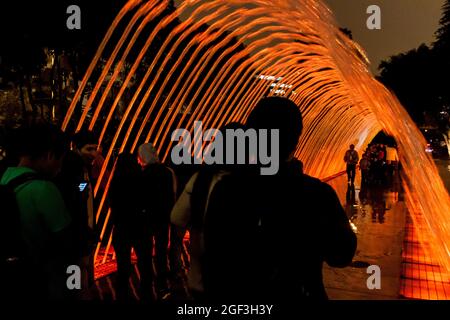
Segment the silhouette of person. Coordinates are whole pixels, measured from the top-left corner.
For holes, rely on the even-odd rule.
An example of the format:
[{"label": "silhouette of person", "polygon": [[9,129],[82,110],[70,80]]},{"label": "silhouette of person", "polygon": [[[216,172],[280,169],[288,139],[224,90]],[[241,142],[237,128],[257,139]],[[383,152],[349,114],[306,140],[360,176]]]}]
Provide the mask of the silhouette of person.
[{"label": "silhouette of person", "polygon": [[355,180],[356,174],[356,167],[358,163],[359,159],[359,157],[358,153],[355,149],[355,145],[351,144],[350,149],[346,151],[344,158],[344,162],[346,162],[347,166],[347,170],[346,168],[348,179],[348,183],[352,185],[353,185]]},{"label": "silhouette of person", "polygon": [[[20,217],[20,227],[24,252],[25,264],[19,277],[14,277],[10,274],[6,274],[2,264],[2,277],[7,283],[2,282],[2,288],[8,295],[8,299],[15,299],[14,294],[19,293],[18,298],[22,300],[59,299],[67,299],[66,270],[72,252],[70,227],[72,222],[71,217],[60,192],[54,183],[50,181],[60,171],[63,157],[68,150],[68,141],[60,130],[52,125],[41,123],[21,128],[16,135],[17,143],[16,150],[19,161],[17,166],[8,167],[0,179],[0,185],[15,184],[13,189]],[[9,281],[15,281],[16,288],[12,288],[8,285]],[[2,211],[2,215],[11,213]],[[19,179],[21,183],[13,183]],[[29,179],[22,179],[28,175]],[[4,216],[3,223],[7,222]]]},{"label": "silhouette of person", "polygon": [[117,258],[118,273],[117,280],[117,287],[118,299],[122,300],[131,298],[131,293],[129,285],[129,278],[131,274],[131,250],[133,247],[138,259],[138,267],[140,274],[140,298],[146,300],[153,300],[152,290],[153,274],[152,256],[153,246],[151,218],[150,214],[141,209],[143,208],[142,202],[145,197],[142,193],[141,184],[141,169],[134,155],[127,153],[121,153],[118,158],[110,189],[111,217],[115,228],[113,242]]},{"label": "silhouette of person", "polygon": [[97,241],[94,198],[94,185],[92,181],[91,171],[93,162],[97,155],[98,139],[95,134],[91,131],[83,129],[72,136],[72,150],[65,155],[63,162],[61,171],[55,180],[63,196],[73,220],[74,240],[77,252],[76,260],[75,264],[81,267],[81,285],[82,289],[78,292],[79,298],[85,300],[92,298],[92,287],[94,283],[94,252]]},{"label": "silhouette of person", "polygon": [[156,148],[151,143],[145,143],[138,148],[138,161],[142,168],[142,178],[141,189],[143,208],[148,213],[151,218],[152,229],[155,245],[155,267],[157,275],[156,280],[157,297],[161,300],[167,299],[170,295],[168,281],[170,277],[168,255],[169,236],[170,228],[170,215],[175,199],[175,180],[173,171],[160,162]]},{"label": "silhouette of person", "polygon": [[[261,175],[260,170],[256,170],[261,164],[249,164],[246,170],[240,170],[223,177],[221,181],[217,182],[209,198],[205,219],[204,239],[205,243],[204,273],[203,277],[206,296],[212,301],[230,301],[230,299],[242,299],[242,301],[290,301],[302,298],[323,299],[327,298],[322,279],[322,263],[326,262],[333,267],[344,267],[351,263],[356,249],[356,236],[352,230],[345,212],[335,192],[329,185],[303,173],[302,164],[293,157],[302,131],[302,117],[298,106],[288,99],[279,97],[271,97],[260,100],[249,116],[246,126],[257,131],[259,140],[268,136],[261,133],[260,129],[279,130],[279,139],[278,144],[280,164],[278,172],[273,175]],[[277,147],[271,144],[272,151]]]},{"label": "silhouette of person", "polygon": [[361,160],[360,159],[359,165],[361,173],[361,189],[363,186],[367,186],[369,182],[369,178],[370,162],[368,155],[365,153],[364,153]]},{"label": "silhouette of person", "polygon": [[[222,154],[223,164],[204,165],[191,177],[178,200],[175,204],[171,214],[171,221],[178,231],[184,235],[186,229],[189,229],[190,241],[189,251],[190,257],[190,265],[187,283],[190,295],[197,301],[205,301],[205,296],[202,274],[204,254],[204,233],[203,235],[204,225],[205,213],[209,196],[215,184],[232,171],[239,168],[235,165],[225,164],[226,154]],[[224,140],[223,145],[226,145],[226,130],[244,129],[244,125],[232,122],[220,129],[220,132]]]}]

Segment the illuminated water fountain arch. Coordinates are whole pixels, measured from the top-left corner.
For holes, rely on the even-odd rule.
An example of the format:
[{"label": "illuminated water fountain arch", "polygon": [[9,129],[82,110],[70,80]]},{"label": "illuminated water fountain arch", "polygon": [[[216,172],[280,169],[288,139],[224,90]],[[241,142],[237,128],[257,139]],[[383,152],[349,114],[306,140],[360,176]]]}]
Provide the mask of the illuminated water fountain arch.
[{"label": "illuminated water fountain arch", "polygon": [[[432,161],[425,153],[425,142],[419,131],[395,97],[370,74],[365,53],[359,46],[340,32],[329,9],[319,0],[233,0],[183,1],[175,8],[170,1],[148,1],[130,0],[121,10],[110,27],[76,93],[63,124],[64,129],[71,125],[77,130],[84,128],[100,130],[100,142],[106,146],[106,160],[95,190],[95,196],[101,200],[96,219],[103,225],[102,238],[109,220],[109,211],[105,206],[106,193],[100,187],[102,181],[109,186],[110,178],[105,172],[114,166],[114,150],[133,150],[141,143],[148,141],[155,143],[163,158],[167,159],[170,149],[170,136],[174,128],[193,128],[193,121],[202,121],[204,128],[217,128],[230,121],[244,121],[257,101],[265,95],[280,95],[288,97],[300,105],[304,118],[304,131],[295,155],[304,162],[307,173],[320,178],[330,176],[344,169],[343,154],[352,142],[360,152],[381,129],[394,136],[398,143],[404,171],[407,203],[414,220],[421,213],[425,219],[427,228],[431,235],[431,254],[450,270],[449,248],[450,236],[450,199]],[[94,87],[85,106],[80,106],[80,101],[89,81]],[[94,70],[101,58],[105,59],[101,74],[94,77]]]}]

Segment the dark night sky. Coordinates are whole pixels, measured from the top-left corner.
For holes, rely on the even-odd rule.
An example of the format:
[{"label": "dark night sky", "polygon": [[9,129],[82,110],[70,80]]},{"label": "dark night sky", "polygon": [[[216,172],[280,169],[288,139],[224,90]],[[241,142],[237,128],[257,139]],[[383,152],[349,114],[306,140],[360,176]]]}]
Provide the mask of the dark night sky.
[{"label": "dark night sky", "polygon": [[[354,40],[358,42],[367,52],[371,63],[371,69],[374,74],[378,74],[378,66],[381,61],[386,59],[393,55],[411,50],[418,47],[421,43],[430,44],[435,40],[434,35],[438,27],[443,5],[446,0],[322,0],[326,2],[334,13],[340,26],[348,28],[352,31]],[[366,12],[368,5],[378,5],[381,9],[381,19],[382,21],[381,30],[369,30],[366,25],[366,21],[369,16]],[[181,0],[175,0],[175,4],[181,2]]]},{"label": "dark night sky", "polygon": [[[421,43],[430,44],[435,40],[434,35],[435,31],[437,30],[442,11],[441,10],[444,0],[325,0],[333,11],[340,25],[353,31],[353,38],[365,49],[368,54],[372,64],[371,68],[373,73],[377,73],[377,68],[381,60],[385,60],[390,56],[418,47]],[[369,16],[366,12],[367,6],[377,4],[381,9],[381,17],[382,21],[381,30],[369,30],[366,26],[366,21]]]},{"label": "dark night sky", "polygon": [[[437,29],[444,0],[324,0],[329,4],[335,15],[340,26],[352,29],[354,39],[366,50],[372,63],[372,71],[377,74],[377,68],[380,62],[388,57],[417,47],[423,43],[429,44],[434,41],[434,34]],[[13,46],[24,41],[15,35],[23,30],[31,35],[27,41],[35,41],[39,38],[47,38],[52,39],[59,38],[70,42],[73,35],[78,39],[87,38],[87,34],[95,36],[91,41],[95,43],[100,41],[115,14],[126,0],[43,0],[34,2],[22,1],[8,2],[8,6],[2,5],[0,12],[0,37],[7,46]],[[70,4],[79,4],[82,9],[82,20],[83,26],[81,32],[68,32],[65,26],[65,20],[67,16],[64,9]],[[367,15],[366,11],[367,7],[373,4],[380,5],[382,12],[382,30],[368,30],[366,26]],[[0,46],[0,56],[2,51]]]}]

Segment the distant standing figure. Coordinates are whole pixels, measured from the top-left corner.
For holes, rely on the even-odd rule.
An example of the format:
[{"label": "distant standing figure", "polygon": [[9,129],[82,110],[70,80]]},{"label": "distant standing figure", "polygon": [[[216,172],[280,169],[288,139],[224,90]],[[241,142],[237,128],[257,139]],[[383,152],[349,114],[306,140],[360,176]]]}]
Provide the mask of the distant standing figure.
[{"label": "distant standing figure", "polygon": [[345,161],[347,165],[347,169],[348,183],[349,184],[353,185],[355,180],[356,172],[356,165],[358,164],[359,158],[358,152],[355,150],[355,146],[351,143],[350,148],[350,149],[346,151],[344,158],[344,162]]},{"label": "distant standing figure", "polygon": [[367,185],[368,183],[368,179],[370,164],[369,158],[368,158],[367,154],[363,154],[362,158],[359,164],[361,172],[361,184],[363,185]]}]

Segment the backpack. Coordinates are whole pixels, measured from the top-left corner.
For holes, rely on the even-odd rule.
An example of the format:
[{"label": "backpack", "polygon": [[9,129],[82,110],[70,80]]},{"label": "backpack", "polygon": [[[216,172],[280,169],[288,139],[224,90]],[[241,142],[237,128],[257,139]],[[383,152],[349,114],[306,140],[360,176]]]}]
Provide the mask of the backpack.
[{"label": "backpack", "polygon": [[2,221],[0,233],[0,261],[2,268],[6,268],[8,270],[17,270],[19,266],[25,263],[25,245],[21,233],[21,225],[19,208],[17,203],[15,189],[19,186],[38,178],[35,173],[25,173],[13,179],[7,185],[0,185],[0,201],[2,208]]},{"label": "backpack", "polygon": [[[314,250],[320,245],[312,241],[309,245],[314,233],[308,226],[317,220],[310,215],[300,218],[286,220],[290,215],[292,204],[310,199],[319,199],[313,195],[319,188],[319,182],[313,182],[294,167],[289,167],[287,173],[261,178],[257,176],[228,177],[217,183],[212,192],[206,213],[204,233],[205,249],[205,258],[203,279],[206,293],[212,302],[233,301],[248,301],[257,303],[259,301],[284,301],[288,299],[299,298],[306,299],[310,298],[325,299],[326,295],[319,276],[321,265],[315,262],[320,260]],[[292,248],[298,247],[291,239],[305,244],[299,264],[294,260],[295,254]],[[308,205],[304,212],[308,212],[312,205]],[[299,236],[292,231],[297,231],[298,225]],[[304,225],[307,230],[301,231]]]},{"label": "backpack", "polygon": [[350,164],[354,164],[358,162],[357,161],[358,157],[356,151],[354,150],[349,150],[348,155],[348,161]]},{"label": "backpack", "polygon": [[[236,200],[226,200],[231,198],[229,192],[235,195],[233,186],[236,186],[236,182],[244,182],[245,178],[229,175],[217,183],[208,198],[208,205],[206,209],[204,225],[204,241],[205,249],[203,269],[204,270],[203,279],[206,294],[212,302],[225,301],[232,297],[239,300],[247,297],[259,301],[255,294],[260,287],[266,287],[265,276],[269,264],[262,263],[268,255],[262,252],[265,248],[265,238],[259,225],[260,217],[256,211],[244,216],[240,215],[241,210],[229,210],[235,205],[246,205]],[[244,193],[245,188],[240,185],[238,189]],[[230,206],[226,208],[223,206],[226,202]]]}]

